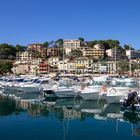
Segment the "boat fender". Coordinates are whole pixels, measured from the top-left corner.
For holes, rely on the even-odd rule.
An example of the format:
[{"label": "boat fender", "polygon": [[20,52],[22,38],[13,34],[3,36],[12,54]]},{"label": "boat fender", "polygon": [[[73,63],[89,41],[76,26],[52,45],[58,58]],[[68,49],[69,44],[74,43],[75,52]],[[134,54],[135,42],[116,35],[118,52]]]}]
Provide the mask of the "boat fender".
[{"label": "boat fender", "polygon": [[83,82],[81,85],[81,90],[84,90],[85,88],[85,84]]},{"label": "boat fender", "polygon": [[103,85],[101,89],[101,92],[105,92],[103,93],[107,92],[107,88],[106,85]]}]

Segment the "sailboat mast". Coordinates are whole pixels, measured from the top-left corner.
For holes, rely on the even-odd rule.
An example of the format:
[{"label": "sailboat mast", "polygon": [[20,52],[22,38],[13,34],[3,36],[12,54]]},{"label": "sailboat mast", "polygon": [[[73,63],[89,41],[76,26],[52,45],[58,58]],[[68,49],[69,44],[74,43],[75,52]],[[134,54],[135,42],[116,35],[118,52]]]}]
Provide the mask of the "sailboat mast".
[{"label": "sailboat mast", "polygon": [[64,58],[65,60],[64,55],[64,45],[63,48],[63,80],[64,78],[65,73],[65,69]]},{"label": "sailboat mast", "polygon": [[132,70],[131,61],[131,45],[129,45],[130,56],[129,57],[129,68],[130,76],[132,74]]},{"label": "sailboat mast", "polygon": [[116,69],[117,69],[116,62],[116,45],[115,47],[115,75],[117,70]]}]

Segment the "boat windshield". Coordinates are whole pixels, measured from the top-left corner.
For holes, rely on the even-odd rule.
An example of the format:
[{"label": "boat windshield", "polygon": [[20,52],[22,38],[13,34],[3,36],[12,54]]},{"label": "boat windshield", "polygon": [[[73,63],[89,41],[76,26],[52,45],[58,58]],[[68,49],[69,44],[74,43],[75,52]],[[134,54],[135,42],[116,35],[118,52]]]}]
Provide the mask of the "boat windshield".
[{"label": "boat windshield", "polygon": [[32,82],[34,82],[38,81],[38,79],[31,79]]},{"label": "boat windshield", "polygon": [[23,79],[16,79],[16,82],[23,82],[25,80]]},{"label": "boat windshield", "polygon": [[45,80],[41,81],[41,84],[49,84],[49,81],[48,80]]},{"label": "boat windshield", "polygon": [[60,84],[59,82],[59,87],[71,87],[72,85],[70,83],[62,82]]},{"label": "boat windshield", "polygon": [[34,83],[41,84],[49,84],[49,80],[35,80]]},{"label": "boat windshield", "polygon": [[119,82],[121,81],[117,81],[111,84],[113,85],[110,86],[117,87],[129,87],[136,88],[137,87],[138,89],[138,83],[136,81],[132,81],[126,82],[127,81]]},{"label": "boat windshield", "polygon": [[32,82],[32,80],[30,79],[26,79],[22,82]]},{"label": "boat windshield", "polygon": [[94,82],[90,85],[95,86],[101,86],[107,83],[105,82],[107,81],[92,81]]},{"label": "boat windshield", "polygon": [[8,79],[4,81],[8,82],[13,82],[15,80],[11,79]]},{"label": "boat windshield", "polygon": [[34,81],[34,83],[41,83],[41,80],[36,80],[38,81]]}]

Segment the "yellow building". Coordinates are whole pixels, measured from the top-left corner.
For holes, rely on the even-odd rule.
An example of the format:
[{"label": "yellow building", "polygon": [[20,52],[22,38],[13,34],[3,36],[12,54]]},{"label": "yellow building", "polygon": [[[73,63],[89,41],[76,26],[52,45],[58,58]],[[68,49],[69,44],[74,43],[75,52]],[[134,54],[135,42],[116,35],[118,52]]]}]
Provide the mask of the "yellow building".
[{"label": "yellow building", "polygon": [[97,44],[94,48],[87,48],[83,49],[83,56],[86,57],[92,57],[96,59],[100,59],[99,58],[104,56],[104,49],[103,48],[99,46],[97,48]]},{"label": "yellow building", "polygon": [[75,61],[75,68],[76,66],[75,70],[76,68],[76,73],[89,73],[90,69],[91,69],[93,64],[93,60],[92,59],[84,58],[77,58]]}]

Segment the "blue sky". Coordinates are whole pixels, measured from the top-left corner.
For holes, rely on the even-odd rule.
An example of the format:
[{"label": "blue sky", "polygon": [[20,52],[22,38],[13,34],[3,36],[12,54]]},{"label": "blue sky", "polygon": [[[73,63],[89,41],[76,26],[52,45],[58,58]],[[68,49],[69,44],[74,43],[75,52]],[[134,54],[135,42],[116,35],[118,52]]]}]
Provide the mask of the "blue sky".
[{"label": "blue sky", "polygon": [[124,43],[129,44],[138,49],[140,49],[140,0],[0,0],[0,43],[4,43],[4,42],[12,44],[17,44],[26,45],[30,43],[40,42],[41,43],[47,41],[55,40],[60,38],[67,39],[75,39],[83,36],[86,40],[113,39],[117,39],[121,42],[122,46]]}]

